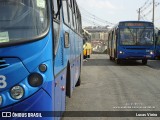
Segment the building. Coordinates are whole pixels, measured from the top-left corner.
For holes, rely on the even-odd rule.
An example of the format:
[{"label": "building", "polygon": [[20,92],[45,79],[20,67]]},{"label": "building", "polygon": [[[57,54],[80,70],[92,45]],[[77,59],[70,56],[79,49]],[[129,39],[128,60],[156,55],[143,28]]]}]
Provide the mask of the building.
[{"label": "building", "polygon": [[107,43],[106,45],[108,38],[108,30],[109,32],[108,26],[103,27],[97,26],[99,27],[92,27],[91,26],[84,28],[84,29],[89,32],[91,36],[91,40],[93,49],[93,53],[94,51],[97,52],[102,52],[106,50],[107,46]]},{"label": "building", "polygon": [[103,27],[97,26],[99,27],[87,27],[83,29],[87,30],[90,34],[91,32],[91,39],[92,41],[97,40],[102,40],[107,41],[108,35],[108,26]]}]

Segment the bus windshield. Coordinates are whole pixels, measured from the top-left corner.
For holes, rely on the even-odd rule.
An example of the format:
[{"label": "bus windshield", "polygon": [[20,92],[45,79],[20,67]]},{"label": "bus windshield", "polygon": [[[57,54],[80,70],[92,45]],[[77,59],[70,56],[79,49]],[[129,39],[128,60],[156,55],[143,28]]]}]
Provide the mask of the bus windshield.
[{"label": "bus windshield", "polygon": [[46,0],[0,0],[0,43],[2,43],[13,42],[30,40],[40,36],[41,35],[47,30],[48,22],[47,5]]},{"label": "bus windshield", "polygon": [[129,28],[120,29],[120,44],[123,45],[153,45],[153,29],[143,28],[131,28],[127,27]]}]

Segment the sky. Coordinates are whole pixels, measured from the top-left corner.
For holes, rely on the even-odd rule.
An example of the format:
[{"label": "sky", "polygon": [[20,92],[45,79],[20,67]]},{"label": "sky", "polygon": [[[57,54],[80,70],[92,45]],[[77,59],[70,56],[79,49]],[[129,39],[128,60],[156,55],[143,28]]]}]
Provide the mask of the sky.
[{"label": "sky", "polygon": [[[86,26],[107,26],[105,25],[113,26],[111,23],[117,24],[119,21],[134,20],[138,20],[138,12],[137,12],[139,8],[144,7],[140,10],[142,10],[141,15],[144,17],[142,18],[141,16],[141,20],[150,21],[152,21],[152,11],[151,13],[153,6],[153,0],[77,0],[78,5],[82,15],[82,23],[83,27]],[[160,4],[156,7],[155,8],[155,25],[158,27],[160,27]],[[155,4],[160,3],[160,0],[155,0]],[[104,22],[100,22],[103,20],[99,20],[99,18],[109,22],[111,22],[109,23],[102,21]]]}]

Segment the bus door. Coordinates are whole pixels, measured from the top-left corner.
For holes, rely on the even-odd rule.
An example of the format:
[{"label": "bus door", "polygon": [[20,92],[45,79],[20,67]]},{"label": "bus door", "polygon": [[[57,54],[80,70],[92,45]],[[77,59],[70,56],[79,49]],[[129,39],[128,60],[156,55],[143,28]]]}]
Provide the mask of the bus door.
[{"label": "bus door", "polygon": [[116,31],[115,29],[112,33],[113,37],[112,36],[113,41],[112,39],[113,42],[112,45],[112,57],[115,58],[116,56]]},{"label": "bus door", "polygon": [[114,55],[114,29],[111,34],[111,56],[113,59]]},{"label": "bus door", "polygon": [[109,55],[112,56],[112,31],[109,35],[109,49],[108,47],[109,51]]},{"label": "bus door", "polygon": [[115,32],[115,46],[114,53],[114,57],[117,58],[117,54],[118,50],[117,52],[118,42],[118,29],[116,29]]},{"label": "bus door", "polygon": [[108,45],[107,52],[110,57],[110,34],[109,32],[108,39]]},{"label": "bus door", "polygon": [[[64,61],[63,54],[63,48],[64,46],[62,45],[63,43],[62,37],[59,36],[63,36],[61,34],[60,23],[61,25],[60,18],[60,12],[61,6],[60,2],[57,1],[59,0],[53,0],[54,15],[53,16],[53,54],[54,52],[53,57],[54,68],[55,78],[53,84],[53,91],[52,93],[54,97],[53,98],[54,107],[54,111],[64,111],[65,103],[65,92],[63,88],[63,87],[65,84],[65,71],[61,72],[63,70],[59,70],[57,71],[58,66],[59,67],[63,68],[64,63],[62,62]],[[59,112],[55,113],[60,115],[57,116],[61,116],[63,114]],[[56,117],[55,120],[59,120],[60,118],[61,117]]]}]

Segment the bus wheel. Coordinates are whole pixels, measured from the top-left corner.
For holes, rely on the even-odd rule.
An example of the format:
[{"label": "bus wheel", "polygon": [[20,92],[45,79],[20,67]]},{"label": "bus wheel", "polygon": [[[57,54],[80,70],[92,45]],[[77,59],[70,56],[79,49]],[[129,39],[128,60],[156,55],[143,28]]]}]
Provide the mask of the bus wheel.
[{"label": "bus wheel", "polygon": [[147,60],[145,59],[143,59],[142,62],[143,65],[146,65],[147,64]]},{"label": "bus wheel", "polygon": [[81,82],[81,78],[80,75],[76,84],[76,87],[80,86]]},{"label": "bus wheel", "polygon": [[109,59],[112,60],[112,57],[110,55]]},{"label": "bus wheel", "polygon": [[121,60],[119,59],[115,59],[115,62],[118,64],[120,64]]}]

